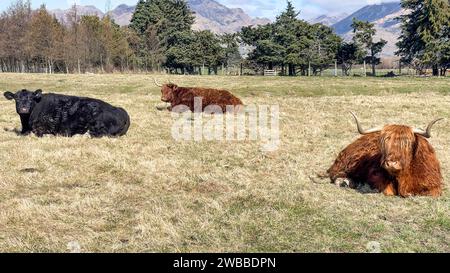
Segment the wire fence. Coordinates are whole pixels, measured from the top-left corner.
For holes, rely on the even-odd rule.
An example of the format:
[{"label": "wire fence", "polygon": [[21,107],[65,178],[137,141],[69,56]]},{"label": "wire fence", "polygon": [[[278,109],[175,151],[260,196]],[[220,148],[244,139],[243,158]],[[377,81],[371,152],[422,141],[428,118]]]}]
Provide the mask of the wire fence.
[{"label": "wire fence", "polygon": [[[385,77],[408,76],[432,76],[432,69],[426,70],[420,72],[412,67],[406,66],[401,67],[397,66],[388,66],[384,64],[377,65],[375,68],[375,75],[373,75],[372,67],[368,65],[365,66],[362,64],[353,65],[352,68],[347,71],[343,70],[341,65],[333,63],[321,69],[307,68],[297,68],[294,75],[290,76],[310,76],[333,77],[364,77],[368,76]],[[281,67],[271,67],[271,69],[263,67],[257,67],[246,64],[242,64],[229,67],[225,69],[219,69],[211,75],[246,76],[288,76],[286,70]],[[450,77],[450,69],[446,75]],[[205,72],[203,75],[207,75]]]}]

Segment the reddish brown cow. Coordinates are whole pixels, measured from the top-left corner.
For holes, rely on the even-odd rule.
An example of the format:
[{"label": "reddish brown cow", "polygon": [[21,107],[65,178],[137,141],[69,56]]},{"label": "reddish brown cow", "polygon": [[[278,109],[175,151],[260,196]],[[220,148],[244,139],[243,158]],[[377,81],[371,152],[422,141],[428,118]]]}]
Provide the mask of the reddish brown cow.
[{"label": "reddish brown cow", "polygon": [[355,188],[359,183],[367,183],[373,188],[389,196],[398,195],[405,197],[421,195],[439,197],[442,193],[442,177],[439,162],[433,148],[426,139],[431,137],[431,130],[434,124],[442,119],[436,120],[430,123],[426,131],[405,126],[395,125],[390,125],[378,129],[364,130],[355,114],[352,113],[356,121],[359,133],[363,136],[350,145],[340,153],[334,164],[328,171],[331,180],[337,184],[345,183]]},{"label": "reddish brown cow", "polygon": [[223,113],[227,112],[227,106],[234,106],[233,111],[238,111],[242,109],[243,104],[241,100],[226,90],[221,90],[204,88],[184,87],[180,87],[172,83],[163,85],[159,84],[155,79],[155,84],[161,88],[162,96],[161,101],[172,104],[167,110],[172,111],[176,106],[185,105],[193,112],[195,111],[195,98],[201,98],[202,102],[201,109],[203,112],[207,106],[219,106],[222,110]]}]

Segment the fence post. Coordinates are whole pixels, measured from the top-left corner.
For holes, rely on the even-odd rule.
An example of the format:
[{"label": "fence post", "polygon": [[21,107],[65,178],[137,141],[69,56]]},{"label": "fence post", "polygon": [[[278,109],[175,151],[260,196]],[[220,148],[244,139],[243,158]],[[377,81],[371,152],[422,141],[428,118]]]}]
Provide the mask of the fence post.
[{"label": "fence post", "polygon": [[366,61],[364,59],[364,77],[368,76],[367,75],[366,65]]},{"label": "fence post", "polygon": [[311,63],[309,60],[308,65],[308,77],[312,76],[311,75]]},{"label": "fence post", "polygon": [[337,64],[337,60],[335,60],[335,69],[334,76],[337,77],[338,75],[338,69]]}]

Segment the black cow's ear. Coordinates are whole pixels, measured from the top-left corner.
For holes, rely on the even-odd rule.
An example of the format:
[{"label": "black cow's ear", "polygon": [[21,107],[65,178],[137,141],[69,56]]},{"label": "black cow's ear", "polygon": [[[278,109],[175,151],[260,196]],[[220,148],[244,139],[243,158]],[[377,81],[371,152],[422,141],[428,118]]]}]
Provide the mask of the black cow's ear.
[{"label": "black cow's ear", "polygon": [[39,89],[37,90],[32,94],[34,94],[34,98],[36,101],[40,101],[42,97],[42,91],[43,90]]},{"label": "black cow's ear", "polygon": [[15,94],[12,94],[14,93],[7,91],[9,92],[5,92],[4,95],[6,99],[11,100],[15,99]]}]

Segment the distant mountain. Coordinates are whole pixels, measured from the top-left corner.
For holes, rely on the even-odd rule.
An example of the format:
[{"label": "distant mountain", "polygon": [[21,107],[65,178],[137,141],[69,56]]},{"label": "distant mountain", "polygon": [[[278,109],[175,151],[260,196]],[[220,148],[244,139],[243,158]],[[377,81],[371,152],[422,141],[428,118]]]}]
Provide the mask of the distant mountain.
[{"label": "distant mountain", "polygon": [[117,24],[124,26],[129,24],[132,18],[132,16],[135,10],[136,6],[130,6],[123,4],[118,6],[113,10],[112,10],[110,14]]},{"label": "distant mountain", "polygon": [[376,39],[382,38],[388,42],[383,51],[382,56],[394,56],[394,54],[397,50],[396,44],[401,33],[400,22],[396,19],[400,16],[406,13],[398,2],[394,2],[390,3],[386,3],[366,6],[357,11],[338,22],[332,25],[336,33],[347,40],[352,40],[353,34],[351,26],[353,18],[364,21],[368,21],[375,24],[375,29],[377,30]]},{"label": "distant mountain", "polygon": [[[397,49],[395,45],[400,35],[400,23],[396,18],[401,15],[407,13],[401,7],[399,2],[392,2],[366,6],[349,15],[345,14],[331,15],[323,15],[309,21],[311,23],[321,23],[334,28],[335,32],[346,40],[351,40],[353,36],[351,25],[353,18],[374,23],[377,31],[377,39],[382,38],[389,41],[383,52],[383,56],[393,56]],[[271,20],[264,18],[252,18],[240,8],[229,8],[221,4],[214,0],[188,0],[189,7],[195,12],[196,21],[193,27],[196,30],[210,30],[216,33],[233,33],[239,31],[243,26],[268,24]],[[136,7],[122,4],[110,12],[111,17],[121,26],[129,24]],[[77,11],[79,15],[97,15],[102,17],[106,14],[94,6],[77,6]],[[65,21],[70,10],[58,10],[51,11],[57,18]]]},{"label": "distant mountain", "polygon": [[346,13],[343,13],[333,16],[323,15],[308,21],[313,24],[319,23],[323,24],[327,26],[331,26],[335,24],[348,17],[348,14]]},{"label": "distant mountain", "polygon": [[196,14],[196,24],[194,25],[194,29],[199,30],[204,30],[208,29],[218,33],[229,33],[238,32],[244,26],[269,24],[271,21],[265,18],[252,18],[241,9],[237,8],[232,9],[213,0],[187,0],[190,7]]},{"label": "distant mountain", "polygon": [[[104,17],[104,13],[96,7],[91,5],[84,6],[78,5],[76,6],[77,10],[77,14],[80,16],[85,15],[96,15],[100,17]],[[64,10],[58,9],[54,9],[56,10],[51,10],[50,13],[55,15],[55,17],[61,21],[67,21],[67,15],[70,13],[71,9]]]},{"label": "distant mountain", "polygon": [[353,18],[364,21],[374,22],[382,19],[392,14],[402,11],[400,3],[396,2],[386,3],[373,5],[369,5],[364,7],[347,17],[335,24],[333,26],[337,34],[342,35],[347,33],[352,30],[351,26]]},{"label": "distant mountain", "polygon": [[[187,0],[190,7],[195,13],[196,20],[193,29],[198,30],[210,30],[216,33],[231,33],[238,32],[241,28],[245,26],[266,24],[272,22],[268,19],[264,18],[252,18],[241,9],[235,9],[229,8],[213,0]],[[110,14],[117,24],[124,26],[129,24],[136,7],[137,6],[120,5],[110,12]],[[80,15],[96,15],[103,17],[105,14],[94,6],[77,6],[79,16]],[[51,11],[57,18],[66,20],[67,15],[71,10],[58,10],[60,9]]]}]

